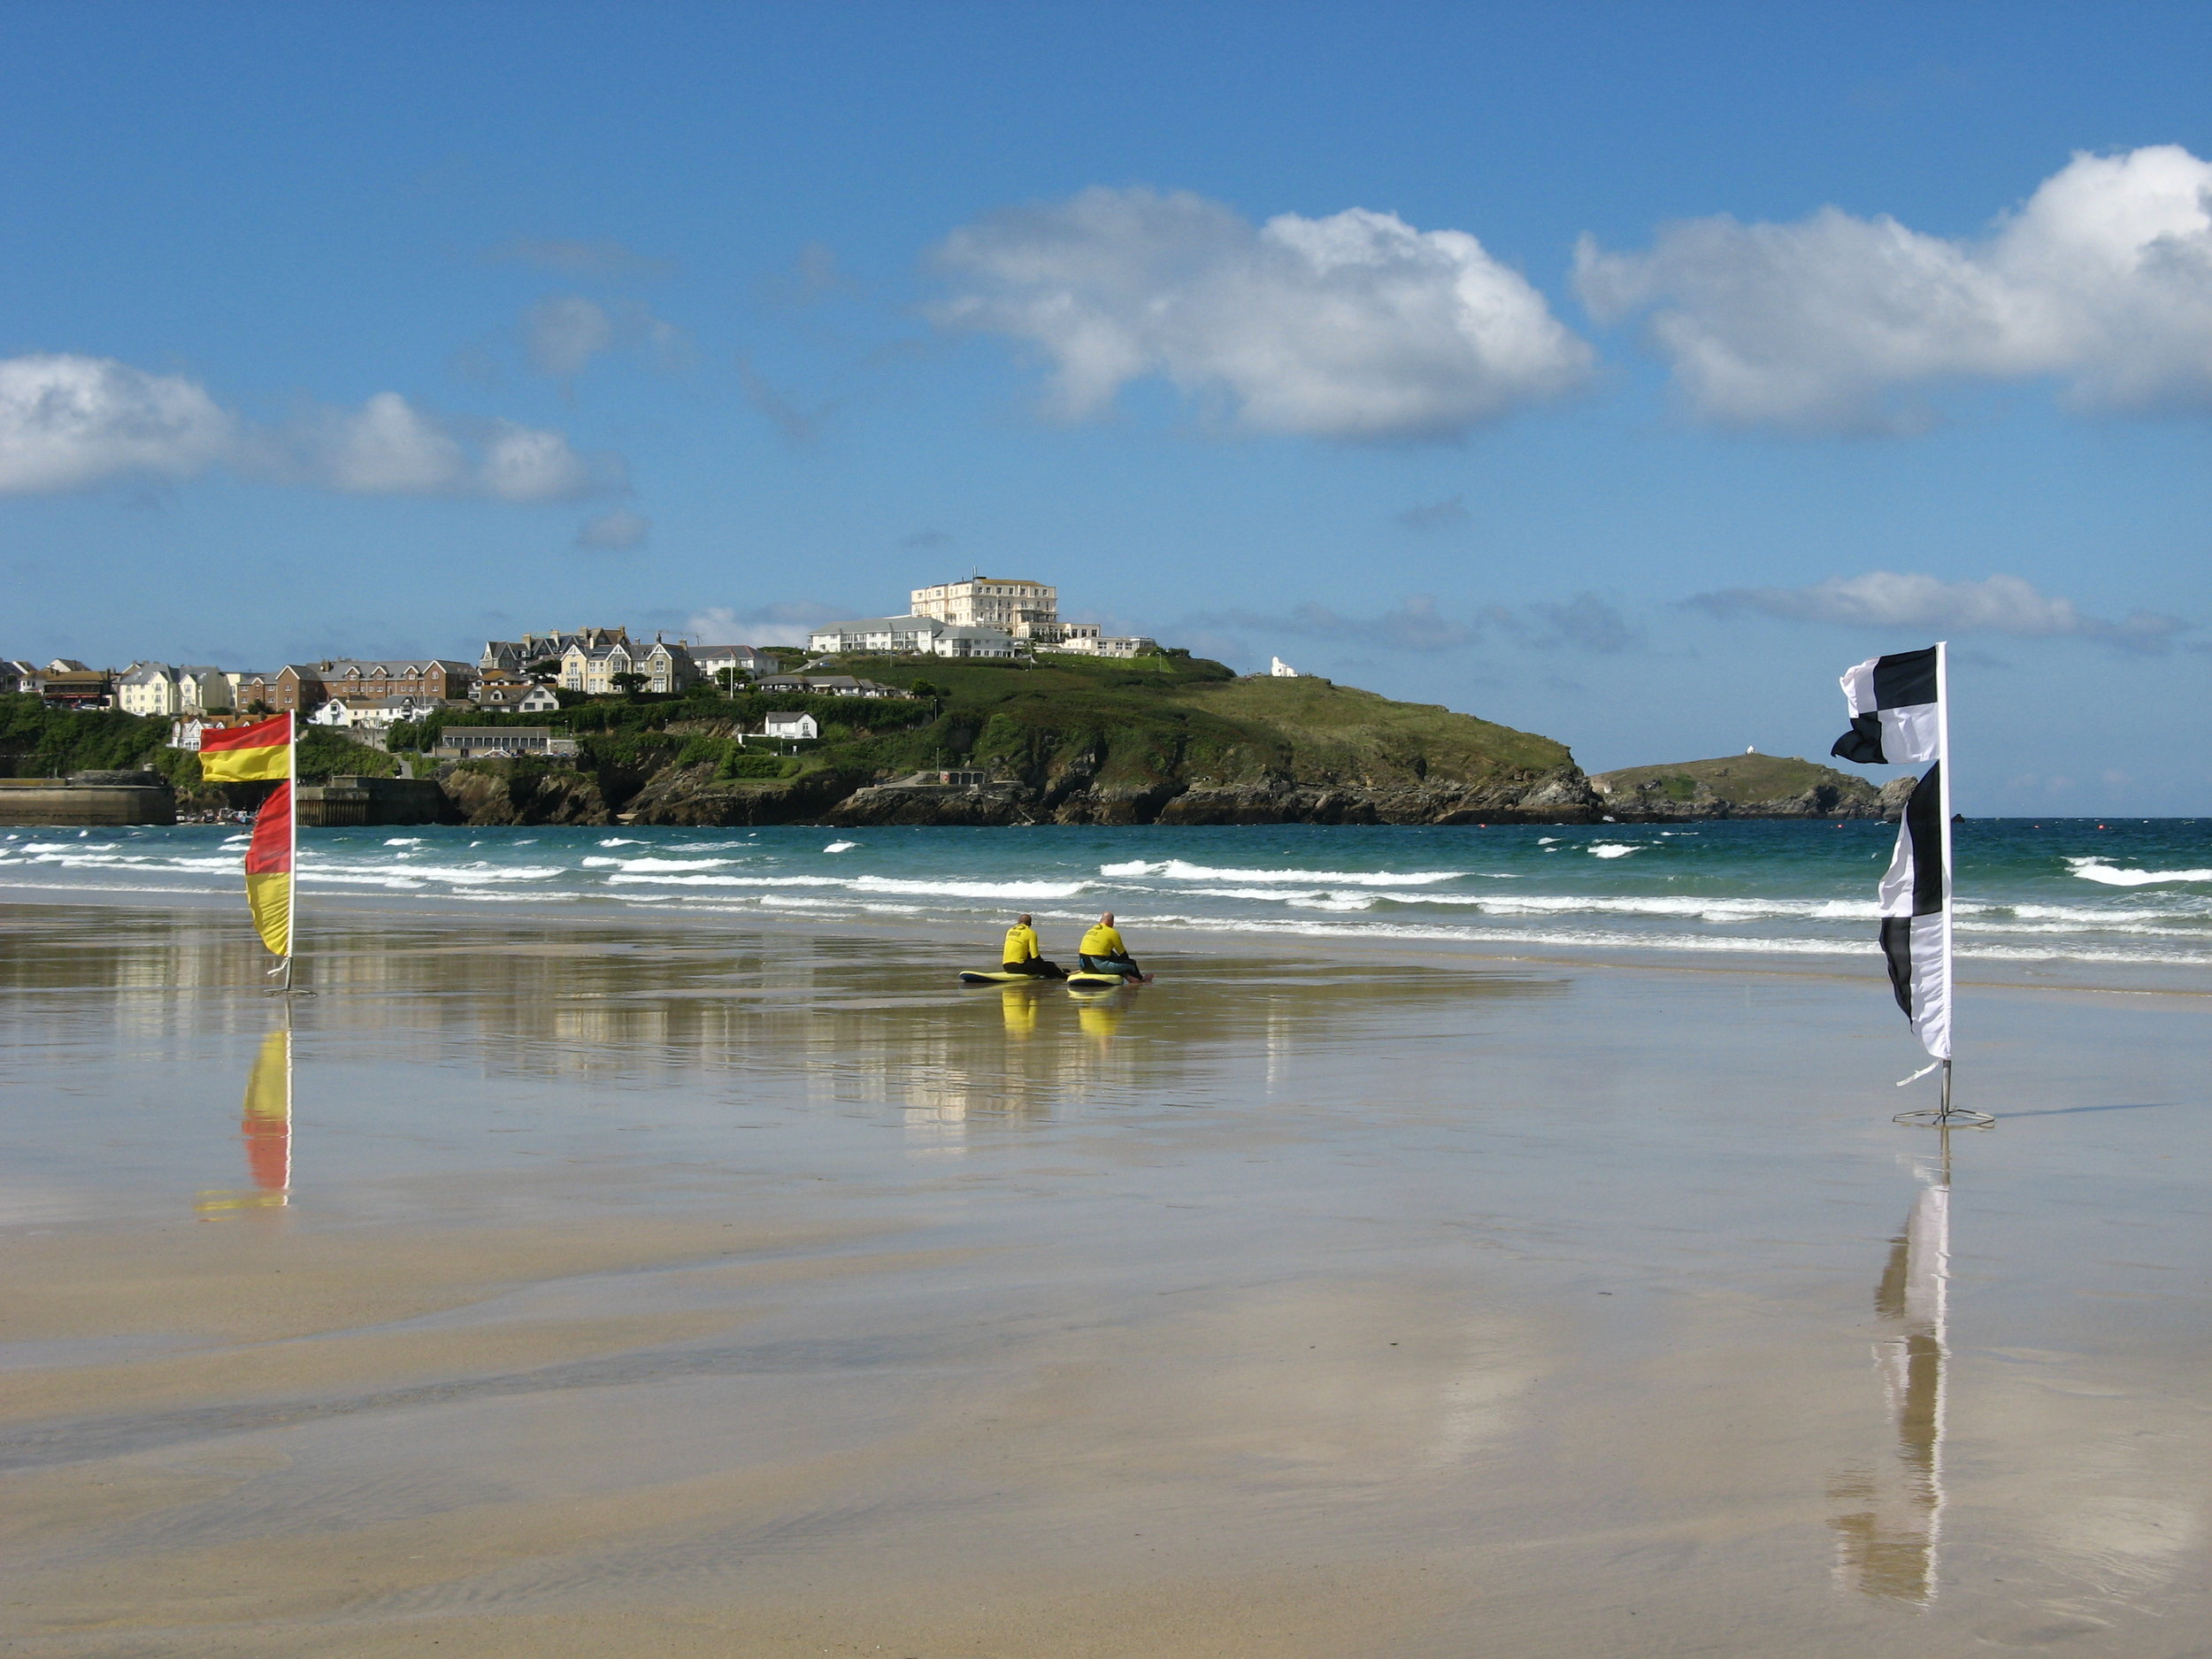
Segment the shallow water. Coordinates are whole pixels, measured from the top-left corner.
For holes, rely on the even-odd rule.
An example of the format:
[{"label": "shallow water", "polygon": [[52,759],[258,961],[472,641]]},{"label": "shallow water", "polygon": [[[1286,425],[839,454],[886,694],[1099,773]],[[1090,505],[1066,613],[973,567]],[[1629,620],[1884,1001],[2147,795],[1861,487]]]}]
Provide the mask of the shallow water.
[{"label": "shallow water", "polygon": [[1960,1098],[2003,1119],[1949,1146],[1890,1124],[1911,1048],[1881,986],[1855,976],[1177,958],[1157,985],[1085,1002],[1056,987],[955,991],[926,943],[492,916],[349,919],[319,936],[315,998],[276,1002],[230,916],[25,907],[0,912],[1,1495],[12,1565],[0,1628],[27,1654],[699,1653],[1949,1655],[1982,1647],[2176,1656],[2200,1650],[2208,1480],[2206,999],[2001,989],[1970,995]]},{"label": "shallow water", "polygon": [[[1010,909],[1036,913],[1050,952],[1070,950],[1080,923],[1110,907],[1136,926],[1323,946],[1353,941],[1519,949],[1871,956],[1876,887],[1896,833],[1880,823],[1791,822],[1592,826],[924,829],[419,829],[309,831],[303,839],[303,895],[406,896],[419,904],[529,906],[603,911],[658,907],[707,917],[1002,926]],[[1993,963],[2212,968],[2212,820],[1982,820],[1957,826],[1957,948],[1964,958]],[[244,837],[226,828],[183,826],[82,833],[24,830],[0,836],[0,898],[208,895],[236,891]]]}]

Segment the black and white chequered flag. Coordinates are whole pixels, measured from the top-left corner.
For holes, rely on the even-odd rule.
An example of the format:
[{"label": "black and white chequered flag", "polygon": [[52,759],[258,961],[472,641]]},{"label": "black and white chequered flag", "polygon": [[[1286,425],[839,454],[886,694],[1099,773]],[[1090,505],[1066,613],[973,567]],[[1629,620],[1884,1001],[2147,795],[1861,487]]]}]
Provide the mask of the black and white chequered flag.
[{"label": "black and white chequered flag", "polygon": [[1832,755],[1862,764],[1927,764],[1904,810],[1893,858],[1878,887],[1882,943],[1896,998],[1927,1052],[1939,1061],[1951,1057],[1951,853],[1947,780],[1943,774],[1948,730],[1944,705],[1945,650],[1941,644],[1924,649],[1880,657],[1851,667],[1841,678],[1852,726],[1832,747]]}]

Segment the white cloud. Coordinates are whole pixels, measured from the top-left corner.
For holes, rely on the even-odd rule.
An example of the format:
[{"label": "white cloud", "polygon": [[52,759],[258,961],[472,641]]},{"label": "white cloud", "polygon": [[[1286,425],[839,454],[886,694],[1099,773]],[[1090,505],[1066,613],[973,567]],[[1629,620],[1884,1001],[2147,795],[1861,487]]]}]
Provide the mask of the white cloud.
[{"label": "white cloud", "polygon": [[174,478],[190,477],[227,456],[234,443],[235,422],[197,384],[180,377],[153,375],[110,358],[50,353],[0,360],[0,495],[50,493],[81,488],[124,473],[151,473]]},{"label": "white cloud", "polygon": [[474,434],[464,434],[451,423],[418,410],[396,392],[373,396],[357,411],[326,411],[291,434],[275,434],[276,446],[294,457],[290,469],[299,479],[345,493],[369,495],[484,496],[518,503],[573,499],[620,483],[619,464],[607,457],[595,467],[577,454],[562,434],[495,421]]},{"label": "white cloud", "polygon": [[1394,216],[1357,208],[1317,219],[1286,213],[1256,228],[1229,208],[1187,193],[1092,188],[1063,204],[1008,211],[954,232],[934,254],[956,291],[932,313],[946,327],[1002,334],[1039,346],[1055,365],[1052,406],[1071,419],[1099,412],[1132,380],[1159,374],[1187,393],[1218,403],[1248,429],[1363,442],[1448,438],[1528,403],[1568,393],[1589,376],[1591,350],[1552,316],[1542,295],[1462,231],[1418,232]]},{"label": "white cloud", "polygon": [[589,519],[580,526],[574,543],[579,548],[595,550],[625,550],[638,546],[647,538],[651,527],[651,518],[623,507]]},{"label": "white cloud", "polygon": [[346,493],[406,495],[447,493],[459,484],[468,465],[465,452],[458,442],[396,393],[373,395],[358,411],[327,411],[314,422],[318,433],[311,447],[312,476],[329,487]]},{"label": "white cloud", "polygon": [[316,409],[279,426],[260,426],[222,408],[198,384],[180,377],[154,375],[111,359],[61,354],[0,359],[0,495],[53,493],[81,488],[119,476],[147,473],[182,479],[226,463],[243,475],[361,495],[482,496],[518,503],[556,501],[627,487],[619,457],[580,457],[560,433],[504,422],[459,423],[420,411],[396,392],[373,395],[357,410]]},{"label": "white cloud", "polygon": [[1912,627],[1961,633],[1991,633],[2023,637],[2083,637],[2141,651],[2163,651],[2190,625],[2177,618],[2140,611],[2118,622],[2086,615],[2070,599],[2045,595],[2021,577],[1998,574],[1979,581],[1947,582],[1931,575],[1875,572],[1799,588],[1738,588],[1696,595],[1686,603],[1720,617],[1757,613],[1796,620],[1887,628]]},{"label": "white cloud", "polygon": [[850,617],[856,613],[811,603],[771,604],[742,611],[726,606],[709,607],[689,617],[683,626],[689,638],[703,643],[744,643],[755,645],[805,645],[810,626]]},{"label": "white cloud", "polygon": [[611,478],[602,480],[559,433],[499,421],[493,425],[473,478],[480,492],[511,502],[523,503],[573,499],[614,482]]},{"label": "white cloud", "polygon": [[1824,431],[1909,432],[1928,425],[1929,412],[1913,396],[1944,381],[2056,379],[2076,407],[2124,411],[2212,411],[2212,165],[2168,144],[2114,156],[2079,154],[1982,239],[1959,242],[1915,232],[1886,216],[1862,219],[1829,206],[1795,224],[1742,224],[1726,216],[1667,226],[1644,254],[1604,253],[1586,236],[1577,251],[1577,283],[1586,304],[1603,321],[1647,312],[1652,337],[1694,411],[1718,423]]}]

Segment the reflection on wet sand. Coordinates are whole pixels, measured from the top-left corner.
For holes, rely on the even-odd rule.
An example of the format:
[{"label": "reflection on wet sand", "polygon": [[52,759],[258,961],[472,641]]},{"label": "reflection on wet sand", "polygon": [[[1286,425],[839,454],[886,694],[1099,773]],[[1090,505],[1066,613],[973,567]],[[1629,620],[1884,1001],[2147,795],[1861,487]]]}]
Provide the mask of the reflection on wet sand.
[{"label": "reflection on wet sand", "polygon": [[[473,1062],[484,1077],[636,1087],[671,1082],[718,1087],[797,1081],[810,1103],[897,1106],[912,1126],[1042,1122],[1057,1110],[1173,1093],[1181,1099],[1242,1090],[1244,1048],[1264,1048],[1270,1091],[1286,1083],[1297,1053],[1335,1053],[1373,1037],[1374,1016],[1432,1018],[1437,1029],[1462,1028],[1486,1004],[1562,993],[1566,982],[1555,971],[1502,968],[1424,977],[1314,964],[1164,959],[1171,995],[1141,1004],[1137,988],[1072,995],[1057,985],[1011,986],[978,995],[951,984],[945,946],[810,933],[726,935],[692,928],[513,923],[490,928],[393,918],[324,926],[307,968],[319,996],[300,1017],[317,1064]],[[196,912],[105,914],[93,950],[82,918],[23,906],[0,914],[0,992],[112,993],[89,1005],[50,996],[27,1004],[70,1010],[77,1029],[56,1034],[106,1050],[117,1039],[136,1058],[160,1061],[189,1050],[214,1027],[234,1029],[257,1017],[250,941],[231,916]]]},{"label": "reflection on wet sand", "polygon": [[[0,1647],[54,1659],[283,1652],[288,1659],[651,1652],[672,1659],[792,1659],[828,1651],[1333,1659],[1353,1654],[1938,1659],[2077,1636],[2108,1659],[2166,1659],[2205,1624],[2204,1194],[2212,1114],[2033,1115],[1976,1144],[1971,1348],[1949,1348],[1947,1187],[1916,1194],[1876,1294],[1877,1378],[1865,1377],[1866,1291],[1898,1210],[1900,1136],[1868,1110],[1863,1009],[1827,985],[1755,976],[1162,956],[1160,983],[1083,1001],[1058,984],[962,990],[948,976],[964,951],[924,941],[465,917],[334,927],[289,1047],[235,917],[0,911],[0,1529],[10,1540]],[[2162,1100],[2212,1043],[2212,1004],[2141,1010],[2024,995],[1986,1011],[1992,1081],[2057,1104],[2032,1071],[2078,1059],[2116,1099]],[[311,1202],[290,1208],[288,1060],[307,1118]],[[193,1194],[271,1206],[200,1212]]]},{"label": "reflection on wet sand", "polygon": [[1868,1594],[1925,1606],[1937,1593],[1945,1491],[1943,1463],[1947,1405],[1949,1195],[1947,1134],[1940,1178],[1922,1188],[1892,1249],[1874,1296],[1875,1312],[1889,1329],[1874,1347],[1896,1439],[1894,1458],[1885,1464],[1856,1471],[1833,1484],[1831,1501],[1855,1506],[1831,1519],[1839,1547],[1839,1572]]},{"label": "reflection on wet sand", "polygon": [[287,1025],[268,1033],[255,1060],[245,1087],[241,1130],[253,1190],[202,1192],[194,1208],[204,1215],[216,1216],[245,1210],[284,1208],[290,1201],[292,1144],[292,1036],[288,1010]]}]

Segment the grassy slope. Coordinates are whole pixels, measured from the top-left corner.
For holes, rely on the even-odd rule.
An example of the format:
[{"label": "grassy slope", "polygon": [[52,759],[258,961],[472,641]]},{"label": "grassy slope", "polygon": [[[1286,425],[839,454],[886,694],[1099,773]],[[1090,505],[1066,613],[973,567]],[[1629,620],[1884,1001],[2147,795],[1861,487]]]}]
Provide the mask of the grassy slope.
[{"label": "grassy slope", "polygon": [[850,671],[897,684],[918,675],[946,693],[938,719],[873,749],[877,759],[898,767],[965,758],[1038,783],[1073,772],[1093,774],[1102,786],[1145,787],[1172,776],[1225,786],[1282,774],[1302,784],[1476,783],[1556,770],[1572,764],[1565,745],[1432,705],[1404,703],[1316,679],[1238,679],[1223,665],[1202,659],[1152,657],[1125,663],[1048,656],[1031,667],[869,660],[850,664]]},{"label": "grassy slope", "polygon": [[[166,717],[138,717],[115,710],[74,710],[50,709],[36,695],[0,695],[0,769],[19,777],[57,777],[80,771],[145,769],[162,772],[180,792],[196,789],[202,785],[197,753],[167,748],[172,722]],[[386,754],[349,743],[333,731],[310,727],[303,738],[300,760],[303,781],[319,781],[334,772],[388,775],[397,772],[396,764]]]},{"label": "grassy slope", "polygon": [[1383,785],[1419,781],[1479,782],[1505,775],[1546,773],[1573,764],[1566,745],[1435,705],[1395,702],[1368,691],[1336,686],[1317,678],[1248,679],[1179,690],[1175,702],[1274,733],[1290,755],[1290,769],[1298,780]]},{"label": "grassy slope", "polygon": [[[541,717],[437,716],[436,724],[544,724],[574,732],[582,746],[581,767],[596,772],[611,797],[626,796],[661,767],[717,763],[717,787],[743,792],[787,790],[832,775],[849,785],[949,764],[977,764],[1037,786],[1085,779],[1102,788],[1148,789],[1173,779],[1215,784],[1250,783],[1273,773],[1311,784],[1474,783],[1549,772],[1571,764],[1564,745],[1430,705],[1407,704],[1316,680],[1239,680],[1219,663],[1163,656],[1121,663],[1047,655],[1033,665],[902,658],[841,658],[835,670],[908,688],[921,681],[930,688],[925,699],[871,700],[787,695],[600,700]],[[744,753],[730,739],[738,727],[756,731],[768,710],[806,709],[821,723],[822,741],[793,755],[781,779],[737,776]]]},{"label": "grassy slope", "polygon": [[1632,792],[1640,783],[1655,783],[1667,799],[1687,800],[1696,797],[1701,783],[1713,796],[1734,805],[1795,798],[1823,783],[1838,788],[1846,797],[1873,799],[1878,792],[1867,780],[1801,758],[1744,755],[1683,763],[1627,768],[1600,775],[1592,780],[1601,791]]}]

